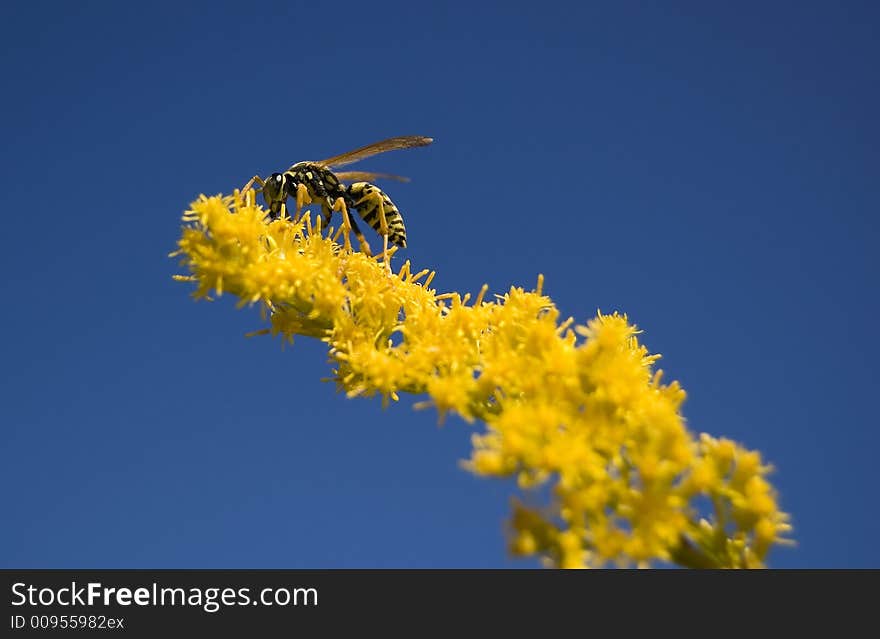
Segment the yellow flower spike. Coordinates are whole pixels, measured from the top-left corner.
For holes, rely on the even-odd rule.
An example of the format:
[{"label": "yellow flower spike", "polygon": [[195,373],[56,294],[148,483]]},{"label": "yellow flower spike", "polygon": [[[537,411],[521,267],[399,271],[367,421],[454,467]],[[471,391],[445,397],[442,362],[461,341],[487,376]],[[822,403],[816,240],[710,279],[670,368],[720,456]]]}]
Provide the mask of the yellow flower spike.
[{"label": "yellow flower spike", "polygon": [[640,332],[623,314],[600,314],[583,324],[562,317],[549,298],[543,295],[544,277],[539,274],[534,292],[515,287],[487,302],[484,284],[475,297],[430,289],[436,271],[415,269],[408,260],[391,276],[382,262],[351,250],[346,227],[322,229],[321,218],[306,213],[295,223],[287,217],[268,222],[266,211],[236,191],[232,197],[199,197],[186,213],[177,252],[190,272],[174,279],[196,283],[195,297],[224,293],[238,297],[240,306],[259,302],[272,327],[252,334],[275,334],[288,341],[298,334],[326,341],[335,368],[332,379],[350,397],[381,395],[384,406],[404,392],[429,396],[416,407],[434,406],[441,418],[449,413],[485,423],[485,432],[472,436],[473,452],[463,466],[480,477],[512,478],[542,504],[538,507],[512,506],[510,548],[517,556],[536,556],[546,565],[559,567],[642,566],[665,560],[692,567],[759,567],[773,544],[785,543],[790,526],[767,476],[770,470],[759,455],[730,441],[689,433],[679,410],[686,394],[676,382],[664,384],[654,356],[639,341]]}]

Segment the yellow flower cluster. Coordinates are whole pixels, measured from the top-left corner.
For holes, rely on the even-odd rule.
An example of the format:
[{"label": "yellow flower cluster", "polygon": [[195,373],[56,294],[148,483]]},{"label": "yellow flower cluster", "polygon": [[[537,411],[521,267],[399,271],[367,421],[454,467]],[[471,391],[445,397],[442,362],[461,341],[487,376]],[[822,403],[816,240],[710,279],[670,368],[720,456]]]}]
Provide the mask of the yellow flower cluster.
[{"label": "yellow flower cluster", "polygon": [[287,218],[267,222],[265,210],[236,196],[201,198],[187,212],[178,251],[191,274],[178,279],[197,282],[196,297],[227,292],[239,297],[241,305],[260,302],[269,313],[272,334],[313,336],[326,342],[336,366],[334,377],[350,396],[379,394],[385,403],[403,393],[426,394],[442,416],[450,412],[485,423],[486,431],[473,437],[474,451],[465,466],[477,475],[515,478],[529,502],[515,502],[509,528],[511,552],[524,556],[536,555],[555,567],[646,566],[658,561],[689,567],[760,568],[770,547],[791,529],[766,478],[770,469],[758,455],[730,441],[689,433],[679,410],[686,394],[677,383],[663,384],[653,356],[638,341],[636,328],[623,315],[599,315],[582,327],[563,319],[549,298],[541,294],[542,278],[533,292],[514,287],[494,301],[485,300],[486,286],[469,305],[469,295],[439,294],[429,287],[435,273],[413,272],[407,261],[397,274],[388,272],[380,262],[338,244],[340,233],[322,233],[307,214],[297,224]]}]

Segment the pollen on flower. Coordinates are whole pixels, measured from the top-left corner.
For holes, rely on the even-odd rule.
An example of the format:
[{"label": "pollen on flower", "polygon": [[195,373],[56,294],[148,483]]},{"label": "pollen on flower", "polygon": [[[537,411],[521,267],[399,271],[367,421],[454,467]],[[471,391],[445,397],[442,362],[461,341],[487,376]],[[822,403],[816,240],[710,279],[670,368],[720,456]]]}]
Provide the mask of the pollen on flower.
[{"label": "pollen on flower", "polygon": [[543,275],[532,292],[516,287],[486,302],[486,285],[474,297],[431,290],[435,271],[413,269],[409,261],[390,274],[381,262],[351,249],[345,228],[321,230],[320,218],[266,220],[267,211],[238,196],[200,197],[186,213],[176,253],[190,272],[175,279],[195,283],[195,298],[224,294],[237,297],[240,305],[259,304],[270,326],[253,334],[315,337],[328,345],[335,383],[350,397],[381,395],[385,404],[404,393],[424,395],[439,414],[484,422],[485,430],[473,436],[473,452],[463,466],[480,477],[512,478],[536,506],[514,503],[509,525],[511,553],[539,557],[545,564],[558,567],[639,566],[665,561],[693,567],[759,567],[774,544],[784,543],[791,528],[767,476],[771,470],[759,454],[729,440],[690,433],[679,410],[686,394],[675,381],[665,384],[654,366],[658,357],[639,342],[640,331],[623,314],[599,314],[582,324],[563,317],[543,291]]}]

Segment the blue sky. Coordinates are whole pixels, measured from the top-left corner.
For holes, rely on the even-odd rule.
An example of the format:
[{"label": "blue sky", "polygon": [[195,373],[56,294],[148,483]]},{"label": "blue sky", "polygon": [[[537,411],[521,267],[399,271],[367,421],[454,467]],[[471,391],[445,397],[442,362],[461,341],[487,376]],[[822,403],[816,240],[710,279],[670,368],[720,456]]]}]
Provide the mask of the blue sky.
[{"label": "blue sky", "polygon": [[171,281],[181,213],[199,193],[229,192],[255,173],[267,173],[393,135],[431,135],[434,146],[372,158],[357,168],[409,175],[413,183],[388,187],[405,217],[413,266],[437,269],[437,289],[476,292],[485,281],[493,292],[533,285],[539,272],[562,312],[584,322],[598,310],[629,313],[670,378],[680,380],[690,395],[684,409],[690,429],[730,437],[760,451],[778,468],[773,478],[795,526],[798,547],[773,552],[775,567],[880,567],[877,452],[877,345],[880,164],[879,8],[870,2],[611,3],[153,3],[31,3],[4,7],[0,28],[0,66],[4,83],[0,172],[4,183],[0,436],[0,566],[26,567],[532,567],[505,557],[502,529],[513,485],[471,477],[456,464],[467,455],[473,426],[412,410],[411,398],[385,411],[378,401],[347,400],[321,379],[330,371],[322,345],[302,339],[283,351],[278,341],[242,337],[262,325],[256,309],[236,311],[232,300],[193,304],[188,286]]}]

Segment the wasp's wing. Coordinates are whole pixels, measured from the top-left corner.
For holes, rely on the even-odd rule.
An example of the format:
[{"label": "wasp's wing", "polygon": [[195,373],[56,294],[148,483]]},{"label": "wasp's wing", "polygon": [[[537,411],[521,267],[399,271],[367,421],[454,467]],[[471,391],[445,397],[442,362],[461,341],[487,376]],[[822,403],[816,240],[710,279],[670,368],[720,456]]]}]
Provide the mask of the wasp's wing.
[{"label": "wasp's wing", "polygon": [[393,180],[400,182],[410,182],[409,178],[401,176],[389,174],[360,171],[347,171],[343,172],[333,172],[340,181],[349,182],[358,182],[362,181],[367,182],[384,179]]},{"label": "wasp's wing", "polygon": [[387,139],[317,162],[317,164],[330,168],[344,166],[387,151],[410,148],[428,145],[432,142],[432,138],[421,136],[402,136]]}]

